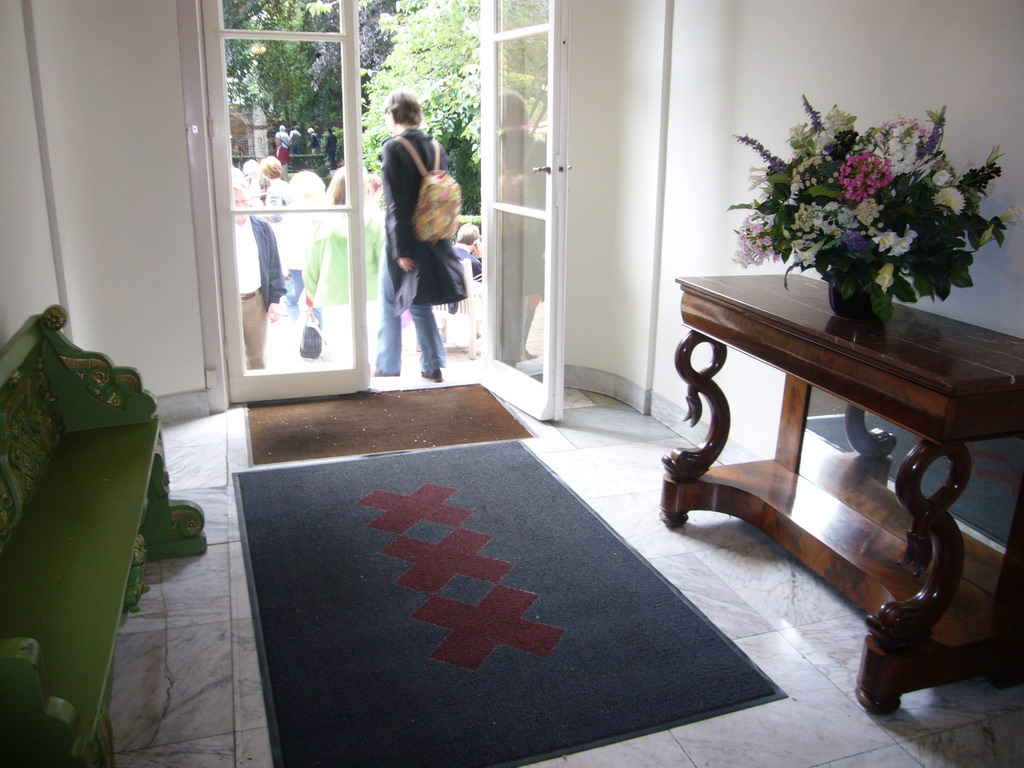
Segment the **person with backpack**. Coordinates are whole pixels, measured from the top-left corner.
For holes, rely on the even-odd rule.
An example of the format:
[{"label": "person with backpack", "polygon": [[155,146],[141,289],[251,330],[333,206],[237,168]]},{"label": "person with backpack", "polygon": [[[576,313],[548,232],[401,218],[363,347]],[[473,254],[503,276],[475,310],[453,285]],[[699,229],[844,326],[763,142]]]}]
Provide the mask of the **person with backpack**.
[{"label": "person with backpack", "polygon": [[[446,366],[446,353],[433,312],[433,306],[450,304],[466,298],[466,289],[461,278],[461,265],[449,237],[424,241],[423,217],[417,210],[426,173],[420,169],[432,168],[436,174],[447,170],[447,152],[418,127],[422,122],[422,110],[416,97],[409,89],[396,89],[386,97],[383,107],[385,121],[394,136],[383,144],[381,173],[385,205],[387,269],[381,271],[381,296],[382,314],[374,376],[399,376],[401,371],[401,314],[408,308],[411,312],[421,353],[421,375],[427,380],[438,383],[443,380],[441,369]],[[436,215],[446,217],[439,230],[454,229],[449,210]]]}]

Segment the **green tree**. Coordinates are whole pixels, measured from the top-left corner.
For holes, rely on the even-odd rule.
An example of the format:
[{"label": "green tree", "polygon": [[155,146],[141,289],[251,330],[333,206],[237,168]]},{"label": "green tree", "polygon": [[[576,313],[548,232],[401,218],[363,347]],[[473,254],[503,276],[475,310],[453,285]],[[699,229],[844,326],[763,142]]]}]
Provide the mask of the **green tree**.
[{"label": "green tree", "polygon": [[393,48],[391,35],[380,28],[379,17],[383,14],[393,15],[396,9],[397,0],[360,0],[359,18],[360,28],[360,65],[366,75],[371,75],[380,70]]},{"label": "green tree", "polygon": [[367,88],[367,102],[364,114],[364,161],[369,171],[380,171],[380,147],[390,134],[384,123],[381,106],[388,93],[399,87],[407,87],[416,92],[424,111],[425,127],[448,151],[450,168],[462,187],[464,212],[473,215],[480,213],[480,70],[479,0],[399,0],[394,16],[382,14],[379,18],[381,32],[391,35],[393,49],[377,73],[372,75]]},{"label": "green tree", "polygon": [[[226,47],[226,69],[229,97],[233,103],[248,109],[258,106],[273,123],[309,125],[340,122],[340,58],[337,44],[289,41],[228,40]],[[300,0],[224,0],[224,19],[226,28],[242,30],[338,31],[338,8]]]}]

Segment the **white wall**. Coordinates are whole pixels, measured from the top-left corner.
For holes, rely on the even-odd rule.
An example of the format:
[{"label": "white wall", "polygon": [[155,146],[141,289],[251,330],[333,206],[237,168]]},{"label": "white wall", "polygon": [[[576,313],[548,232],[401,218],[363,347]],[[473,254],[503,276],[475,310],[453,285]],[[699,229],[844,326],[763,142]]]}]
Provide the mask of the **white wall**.
[{"label": "white wall", "polygon": [[661,119],[666,0],[645,0],[629,3],[612,0],[587,0],[571,3],[568,154],[570,163],[567,241],[566,364],[610,373],[648,389],[649,385],[652,281],[657,254]]},{"label": "white wall", "polygon": [[[36,39],[17,41],[21,24],[4,25],[4,38],[11,37],[15,52],[34,44],[38,53],[42,107],[53,177],[53,203],[75,342],[86,349],[104,352],[118,364],[140,368],[145,386],[158,396],[206,389],[201,344],[175,4],[164,0],[107,0],[102,3],[69,3],[62,0],[31,0]],[[12,223],[16,238],[36,240],[40,229],[37,218],[47,210],[37,191],[37,152],[27,159],[29,195],[15,199],[3,213]],[[24,97],[28,85],[27,68],[19,66],[13,75],[5,69],[4,104],[14,95],[20,123],[30,120]],[[48,302],[10,290],[5,262],[3,296],[21,318],[41,310]],[[52,297],[54,276],[43,266],[44,253],[34,275]],[[20,146],[27,132],[24,125],[16,133]],[[4,16],[18,15],[10,10],[14,3],[4,3]]]},{"label": "white wall", "polygon": [[[858,117],[858,126],[866,127],[900,115],[926,118],[925,110],[948,106],[944,147],[954,164],[961,170],[982,163],[993,145],[1003,145],[1003,176],[992,185],[995,195],[983,211],[994,216],[1011,204],[1024,205],[1024,101],[1019,83],[1024,73],[1024,3],[1014,0],[967,4],[954,0],[857,0],[734,0],[709,4],[702,0],[676,0],[666,194],[666,219],[655,379],[655,392],[681,404],[683,387],[671,365],[673,349],[683,333],[679,323],[676,276],[743,273],[731,260],[742,212],[727,212],[728,205],[749,200],[748,167],[760,163],[752,151],[735,143],[733,135],[749,134],[780,155],[786,154],[789,127],[806,119],[801,104],[802,93],[822,112],[837,104]],[[1002,248],[989,246],[976,257],[972,289],[955,289],[948,301],[919,303],[917,307],[1022,337],[1024,320],[1019,301],[1024,287],[1023,232],[1017,229]],[[716,380],[726,390],[733,412],[733,438],[757,453],[772,454],[782,376],[734,353]]]},{"label": "white wall", "polygon": [[21,7],[17,2],[0,3],[0,70],[5,74],[0,115],[0,134],[6,138],[8,166],[5,183],[0,184],[0,213],[2,217],[3,243],[0,249],[0,346],[31,316],[58,302],[58,296],[39,149]]}]

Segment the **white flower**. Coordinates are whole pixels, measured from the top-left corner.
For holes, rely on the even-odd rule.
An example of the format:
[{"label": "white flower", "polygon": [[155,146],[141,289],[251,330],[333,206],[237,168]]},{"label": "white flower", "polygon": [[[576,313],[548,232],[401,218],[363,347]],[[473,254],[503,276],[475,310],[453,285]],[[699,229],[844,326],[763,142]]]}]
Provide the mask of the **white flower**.
[{"label": "white flower", "polygon": [[822,132],[817,135],[815,140],[816,150],[819,154],[830,144],[834,143],[836,135],[843,130],[852,129],[855,121],[855,117],[835,106],[822,118]]},{"label": "white flower", "polygon": [[891,248],[898,238],[897,234],[892,231],[886,231],[877,236],[872,238],[878,247],[879,251],[885,251]]},{"label": "white flower", "polygon": [[932,178],[933,183],[938,187],[945,187],[952,181],[952,177],[948,170],[942,169],[935,173]]},{"label": "white flower", "polygon": [[879,271],[878,275],[876,276],[875,281],[885,292],[893,283],[893,273],[894,265],[891,263],[886,263]]},{"label": "white flower", "polygon": [[854,215],[863,225],[870,226],[878,217],[881,209],[877,202],[870,199],[862,202],[854,209]]},{"label": "white flower", "polygon": [[906,173],[912,170],[916,162],[916,143],[904,141],[899,137],[891,137],[888,143],[885,154],[890,160],[892,173],[898,175]]},{"label": "white flower", "polygon": [[793,217],[794,227],[797,231],[809,232],[814,230],[816,226],[816,220],[818,216],[818,211],[816,207],[804,204],[800,204]]},{"label": "white flower", "polygon": [[736,250],[734,254],[732,261],[737,264],[741,266],[745,269],[749,268],[752,263],[741,250]]},{"label": "white flower", "polygon": [[890,251],[892,255],[897,256],[904,254],[910,249],[912,243],[916,236],[916,232],[908,229],[903,237],[898,236],[896,232],[890,231],[884,232],[877,236],[872,238],[877,245],[880,252]]},{"label": "white flower", "polygon": [[944,206],[950,209],[954,214],[958,214],[962,211],[965,204],[965,199],[962,193],[954,187],[944,187],[935,195],[933,199],[936,204]]},{"label": "white flower", "polygon": [[749,190],[753,190],[765,185],[767,181],[768,169],[767,167],[751,167],[749,177],[750,185]]},{"label": "white flower", "polygon": [[908,229],[903,237],[895,240],[892,245],[891,250],[892,255],[897,256],[902,255],[909,251],[912,243],[917,233],[914,231]]},{"label": "white flower", "polygon": [[1018,224],[1021,220],[1024,213],[1020,207],[1012,206],[1005,212],[998,217],[1002,221],[1004,225],[1008,226]]},{"label": "white flower", "polygon": [[822,248],[823,242],[819,241],[807,247],[807,241],[800,240],[793,243],[792,257],[805,268],[813,265],[818,251]]}]

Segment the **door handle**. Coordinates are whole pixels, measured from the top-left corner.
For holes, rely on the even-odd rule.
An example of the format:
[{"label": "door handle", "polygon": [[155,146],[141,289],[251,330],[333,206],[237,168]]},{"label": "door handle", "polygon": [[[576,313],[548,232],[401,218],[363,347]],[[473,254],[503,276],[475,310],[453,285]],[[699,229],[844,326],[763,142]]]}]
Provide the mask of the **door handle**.
[{"label": "door handle", "polygon": [[551,166],[539,166],[532,169],[535,172],[543,172],[549,174],[551,173]]}]

